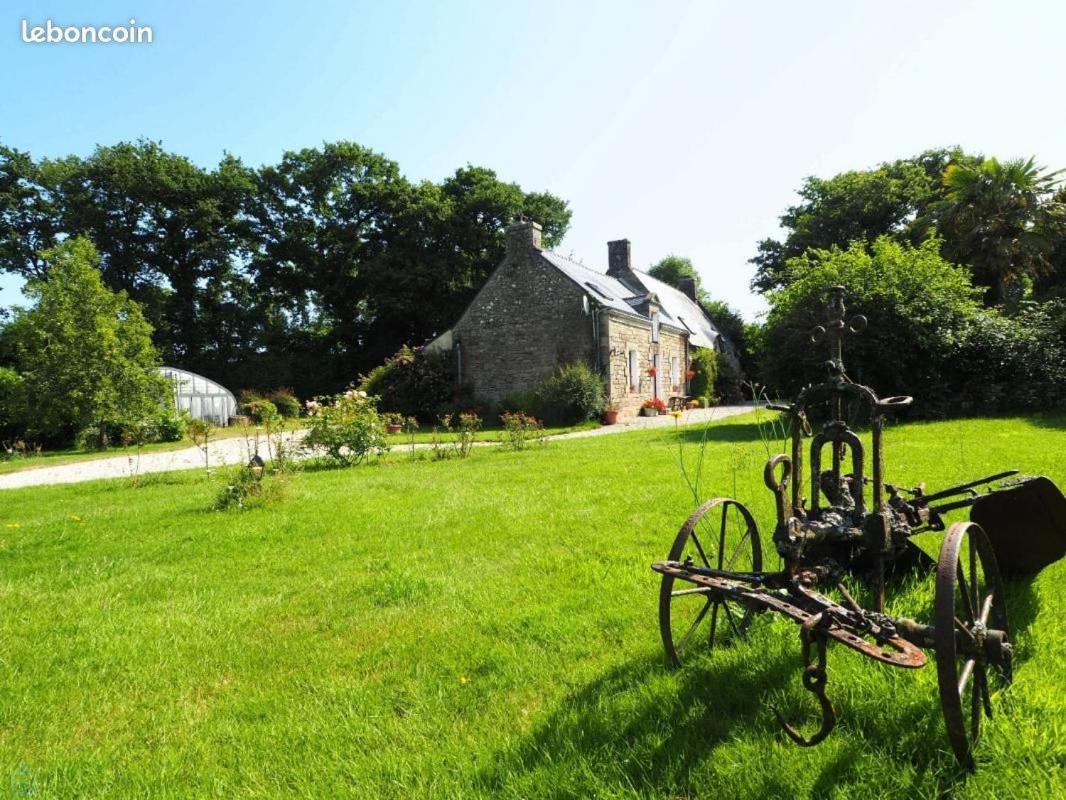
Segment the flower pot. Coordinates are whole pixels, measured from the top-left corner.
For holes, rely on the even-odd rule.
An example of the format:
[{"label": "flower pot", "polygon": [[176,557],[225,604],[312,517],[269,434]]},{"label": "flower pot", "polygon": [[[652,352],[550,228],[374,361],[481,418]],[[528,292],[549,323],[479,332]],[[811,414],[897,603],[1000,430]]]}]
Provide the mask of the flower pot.
[{"label": "flower pot", "polygon": [[603,424],[608,425],[613,425],[617,423],[619,412],[618,410],[608,410],[603,413]]},{"label": "flower pot", "polygon": [[397,423],[388,423],[386,426],[388,434],[396,434],[400,432],[402,428],[402,425]]},{"label": "flower pot", "polygon": [[649,417],[653,417],[658,416],[658,409],[654,408],[643,408],[642,411],[643,416]]}]

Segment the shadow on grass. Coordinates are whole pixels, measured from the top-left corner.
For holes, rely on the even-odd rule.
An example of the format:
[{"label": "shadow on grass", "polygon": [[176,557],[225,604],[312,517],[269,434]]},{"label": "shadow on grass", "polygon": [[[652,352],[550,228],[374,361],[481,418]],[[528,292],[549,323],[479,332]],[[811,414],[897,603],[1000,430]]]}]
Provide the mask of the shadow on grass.
[{"label": "shadow on grass", "polygon": [[760,432],[759,425],[756,421],[731,423],[725,422],[716,424],[712,422],[705,425],[692,425],[679,428],[675,433],[686,443],[699,443],[705,440],[709,443],[731,443],[754,442],[762,441],[764,437]]},{"label": "shadow on grass", "polygon": [[[748,742],[757,747],[785,743],[768,703],[777,690],[799,684],[800,659],[791,649],[766,651],[754,644],[724,661],[703,657],[675,673],[658,654],[634,658],[567,695],[527,737],[496,755],[492,765],[476,775],[477,788],[488,795],[545,797],[642,794],[651,796],[696,796],[713,787],[706,786],[709,774],[713,780],[715,749],[733,742]],[[971,778],[948,751],[941,710],[934,694],[924,701],[894,704],[888,695],[882,710],[872,714],[868,701],[857,701],[846,692],[836,693],[834,700],[840,720],[852,731],[833,740],[839,742],[829,760],[816,765],[809,797],[824,797],[856,781],[856,763],[872,757],[912,766],[897,795],[949,797]],[[1014,666],[1021,666],[1031,655],[1025,633],[1038,615],[1039,602],[1031,581],[1014,581],[1007,586],[1013,633],[1022,637]],[[760,766],[751,773],[747,796],[790,796],[797,787],[779,771]],[[813,711],[799,710],[799,719],[791,719],[808,732],[817,723]],[[796,709],[795,696],[782,707],[788,719],[797,713],[797,708],[808,709],[805,692]],[[778,625],[771,635],[791,635],[790,626]],[[926,669],[935,669],[935,658]]]},{"label": "shadow on grass", "polygon": [[1029,423],[1035,427],[1057,430],[1066,430],[1066,409],[1057,409],[1059,410],[1037,412],[1030,415],[1026,418]]},{"label": "shadow on grass", "polygon": [[[669,671],[660,655],[642,657],[623,664],[563,699],[553,713],[521,742],[499,755],[491,768],[477,776],[479,787],[490,795],[524,793],[525,781],[533,781],[539,796],[572,797],[590,771],[623,789],[630,787],[685,794],[690,787],[690,774],[717,745],[734,739],[742,728],[768,736],[777,727],[763,700],[766,688],[787,681],[796,670],[795,658],[763,659],[752,650],[750,661],[722,666],[706,660],[676,672],[676,688],[662,693],[642,687],[661,684]],[[568,777],[579,786],[563,786]],[[549,779],[548,771],[558,771]]]}]

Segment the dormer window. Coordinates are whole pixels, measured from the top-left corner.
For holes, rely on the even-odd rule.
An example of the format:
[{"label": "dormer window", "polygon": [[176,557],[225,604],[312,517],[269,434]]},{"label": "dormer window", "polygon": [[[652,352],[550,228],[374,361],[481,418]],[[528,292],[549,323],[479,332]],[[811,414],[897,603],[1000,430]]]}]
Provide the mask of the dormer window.
[{"label": "dormer window", "polygon": [[659,312],[657,311],[651,311],[651,343],[659,343],[660,324]]}]

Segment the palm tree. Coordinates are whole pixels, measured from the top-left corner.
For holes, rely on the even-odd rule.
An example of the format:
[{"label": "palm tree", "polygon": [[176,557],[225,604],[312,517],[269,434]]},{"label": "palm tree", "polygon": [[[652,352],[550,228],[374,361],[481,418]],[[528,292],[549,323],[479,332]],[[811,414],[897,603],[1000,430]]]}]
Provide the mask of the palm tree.
[{"label": "palm tree", "polygon": [[976,164],[951,163],[944,172],[945,199],[935,204],[934,212],[945,241],[946,254],[952,261],[968,265],[973,273],[976,284],[989,287],[990,300],[1002,304],[1009,303],[1018,278],[1032,277],[1045,267],[1053,244],[1042,232],[1045,228],[1041,223],[1048,214],[1056,214],[1061,210],[1051,198],[1062,171],[1043,174],[1032,158],[1001,162],[993,157]]}]

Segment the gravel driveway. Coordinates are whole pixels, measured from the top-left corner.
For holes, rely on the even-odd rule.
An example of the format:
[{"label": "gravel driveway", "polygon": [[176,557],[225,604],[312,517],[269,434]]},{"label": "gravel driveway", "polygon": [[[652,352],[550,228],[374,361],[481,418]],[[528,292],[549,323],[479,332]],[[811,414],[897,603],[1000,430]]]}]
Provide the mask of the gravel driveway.
[{"label": "gravel driveway", "polygon": [[[95,459],[49,467],[41,467],[0,475],[0,490],[42,485],[72,483],[92,480],[129,477],[135,467],[141,474],[202,468],[205,464],[203,451],[194,446],[179,450],[141,454],[138,465],[132,465],[127,455]],[[618,434],[638,430],[674,426],[674,417],[666,416],[628,418],[615,425],[551,436],[550,440],[559,440]],[[208,455],[211,465],[246,463],[251,455],[244,438],[236,437],[218,440],[210,445]],[[748,404],[686,411],[677,424],[694,425],[750,412],[755,406]],[[416,448],[427,448],[429,444],[418,444]]]}]

